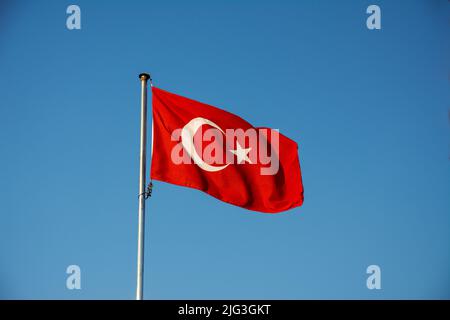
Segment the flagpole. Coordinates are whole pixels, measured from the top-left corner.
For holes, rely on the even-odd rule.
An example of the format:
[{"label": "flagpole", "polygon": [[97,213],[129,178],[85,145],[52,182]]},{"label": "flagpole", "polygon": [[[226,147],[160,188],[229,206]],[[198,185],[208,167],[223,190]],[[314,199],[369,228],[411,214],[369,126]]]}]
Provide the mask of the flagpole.
[{"label": "flagpole", "polygon": [[145,206],[146,192],[145,188],[146,182],[146,151],[147,129],[147,82],[150,77],[150,75],[146,73],[142,73],[138,76],[141,82],[141,121],[140,125],[141,129],[140,134],[140,160],[139,183],[139,193],[138,230],[138,242],[137,265],[137,277],[136,300],[143,300],[143,287],[144,265],[144,245],[145,223]]}]

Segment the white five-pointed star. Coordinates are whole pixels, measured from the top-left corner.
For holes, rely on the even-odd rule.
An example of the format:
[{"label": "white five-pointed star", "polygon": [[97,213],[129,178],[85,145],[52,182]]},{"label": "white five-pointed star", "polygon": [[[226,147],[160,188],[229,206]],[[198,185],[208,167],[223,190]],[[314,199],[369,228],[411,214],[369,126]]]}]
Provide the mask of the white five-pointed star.
[{"label": "white five-pointed star", "polygon": [[251,165],[252,163],[248,156],[248,154],[251,150],[253,148],[245,148],[247,149],[242,148],[240,144],[238,143],[237,142],[236,149],[237,150],[228,150],[237,156],[238,165],[239,164],[241,164],[243,162],[249,162]]}]

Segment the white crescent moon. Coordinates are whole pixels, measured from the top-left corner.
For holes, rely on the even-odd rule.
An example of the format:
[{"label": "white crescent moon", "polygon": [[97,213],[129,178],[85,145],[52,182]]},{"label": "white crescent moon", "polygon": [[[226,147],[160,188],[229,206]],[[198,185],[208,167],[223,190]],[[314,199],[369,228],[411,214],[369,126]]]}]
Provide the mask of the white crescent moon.
[{"label": "white crescent moon", "polygon": [[181,134],[182,141],[182,145],[186,151],[196,164],[202,169],[206,171],[212,172],[216,172],[225,169],[229,164],[221,166],[212,166],[204,162],[198,154],[195,149],[193,142],[194,136],[197,131],[201,126],[206,124],[211,126],[219,130],[223,133],[224,132],[218,125],[211,121],[205,118],[197,117],[188,122],[182,129]]}]

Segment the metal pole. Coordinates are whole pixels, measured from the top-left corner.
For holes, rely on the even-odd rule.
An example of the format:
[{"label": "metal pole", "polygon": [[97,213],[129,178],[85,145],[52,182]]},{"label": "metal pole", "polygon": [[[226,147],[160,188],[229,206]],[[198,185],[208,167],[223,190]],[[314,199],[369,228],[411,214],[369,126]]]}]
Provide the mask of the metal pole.
[{"label": "metal pole", "polygon": [[137,277],[136,300],[143,300],[143,286],[144,264],[144,244],[145,222],[145,201],[146,167],[146,155],[147,121],[147,82],[151,75],[142,72],[139,76],[141,83],[141,121],[140,144],[140,160],[139,183],[139,202],[138,225],[138,242],[137,265]]}]

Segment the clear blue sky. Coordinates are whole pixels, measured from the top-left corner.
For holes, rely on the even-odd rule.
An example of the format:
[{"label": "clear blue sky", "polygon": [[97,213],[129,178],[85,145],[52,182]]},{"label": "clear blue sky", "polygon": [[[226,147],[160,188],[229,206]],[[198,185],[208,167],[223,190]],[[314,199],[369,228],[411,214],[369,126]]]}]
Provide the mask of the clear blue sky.
[{"label": "clear blue sky", "polygon": [[[147,202],[145,296],[150,299],[245,298],[265,299],[346,298],[450,298],[450,223],[449,28],[450,6],[446,0],[374,1],[2,1],[0,8],[0,298],[133,299],[135,290],[138,188],[140,72],[151,72],[158,87],[220,107],[243,117],[254,125],[276,128],[298,142],[305,189],[304,206],[278,215],[260,214],[226,204],[195,190],[156,182],[152,199]],[[377,3],[382,9],[382,30],[371,31],[366,28],[366,7]],[[382,290],[366,289],[366,267],[374,263],[382,267]],[[66,29],[66,7],[74,2],[81,7],[82,30]],[[81,290],[66,290],[66,268],[73,263],[82,267]]]}]

